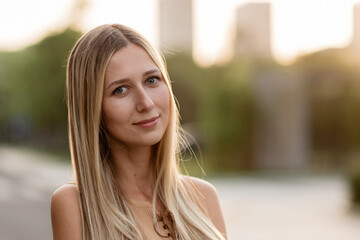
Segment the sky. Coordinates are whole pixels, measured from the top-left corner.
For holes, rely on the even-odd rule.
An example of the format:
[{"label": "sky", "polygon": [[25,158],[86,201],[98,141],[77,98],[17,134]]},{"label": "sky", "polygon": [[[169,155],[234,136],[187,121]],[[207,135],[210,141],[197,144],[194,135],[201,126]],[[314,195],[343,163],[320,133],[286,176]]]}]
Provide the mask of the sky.
[{"label": "sky", "polygon": [[[360,0],[270,0],[266,1],[246,0],[193,0],[194,30],[194,59],[202,65],[209,65],[226,58],[232,50],[229,46],[233,20],[236,8],[251,2],[271,2],[272,51],[275,58],[281,63],[290,63],[297,55],[332,47],[343,47],[348,45],[352,38],[353,23],[352,17],[353,5],[360,2]],[[7,50],[18,50],[41,39],[49,33],[63,29],[69,22],[73,0],[0,0],[0,49]],[[106,23],[121,23],[129,26],[137,30],[147,37],[150,41],[157,45],[159,40],[158,17],[157,5],[160,0],[90,0],[83,16],[79,16],[80,20],[79,25],[84,32],[96,26]],[[209,32],[214,33],[209,37]]]}]

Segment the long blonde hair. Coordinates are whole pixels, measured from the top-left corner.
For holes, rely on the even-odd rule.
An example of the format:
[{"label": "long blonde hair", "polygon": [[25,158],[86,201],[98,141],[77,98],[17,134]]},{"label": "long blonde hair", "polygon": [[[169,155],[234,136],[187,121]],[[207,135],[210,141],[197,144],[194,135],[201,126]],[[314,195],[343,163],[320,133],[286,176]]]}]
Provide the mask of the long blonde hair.
[{"label": "long blonde hair", "polygon": [[137,32],[125,26],[117,24],[99,26],[82,36],[76,43],[69,56],[67,68],[67,93],[69,136],[71,155],[78,190],[82,222],[82,234],[84,240],[118,240],[122,239],[141,240],[143,237],[124,195],[115,183],[111,157],[109,157],[109,147],[106,136],[106,131],[102,119],[102,104],[104,77],[108,63],[114,53],[121,48],[125,47],[130,43],[136,44],[146,50],[160,70],[169,90],[171,96],[169,124],[162,139],[154,148],[156,154],[154,172],[156,178],[153,202],[154,207],[156,195],[162,201],[165,206],[173,215],[178,231],[178,239],[190,240],[197,239],[224,239],[221,234],[199,208],[191,193],[178,168],[178,155],[180,134],[179,117],[165,63],[161,54],[151,46],[149,42]]}]

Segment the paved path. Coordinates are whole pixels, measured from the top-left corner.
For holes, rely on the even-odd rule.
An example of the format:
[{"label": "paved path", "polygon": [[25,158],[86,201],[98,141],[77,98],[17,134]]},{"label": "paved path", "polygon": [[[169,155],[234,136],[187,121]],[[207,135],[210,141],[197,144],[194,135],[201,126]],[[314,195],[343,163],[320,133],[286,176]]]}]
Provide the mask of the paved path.
[{"label": "paved path", "polygon": [[[316,177],[312,176],[284,177],[245,177],[210,180],[218,190],[228,230],[229,239],[238,240],[334,240],[360,240],[360,213],[354,214],[349,211],[348,192],[344,179],[338,176],[328,176]],[[0,147],[0,240],[32,240],[51,239],[50,213],[49,213],[51,193],[59,186],[72,179],[70,165],[51,161],[49,156],[26,150],[19,151],[19,149]]]},{"label": "paved path", "polygon": [[50,201],[51,193],[58,187],[72,179],[71,174],[71,167],[67,164],[62,164],[57,161],[50,161],[49,156],[26,150],[19,151],[18,149],[10,148],[0,147],[0,240],[45,240],[52,239],[50,216]]},{"label": "paved path", "polygon": [[256,178],[214,179],[213,182],[218,190],[228,230],[229,239],[239,240],[243,239],[250,240],[360,240],[360,211],[356,214],[351,212],[346,181],[339,176],[328,176],[316,177],[312,176],[292,177],[287,177]]}]

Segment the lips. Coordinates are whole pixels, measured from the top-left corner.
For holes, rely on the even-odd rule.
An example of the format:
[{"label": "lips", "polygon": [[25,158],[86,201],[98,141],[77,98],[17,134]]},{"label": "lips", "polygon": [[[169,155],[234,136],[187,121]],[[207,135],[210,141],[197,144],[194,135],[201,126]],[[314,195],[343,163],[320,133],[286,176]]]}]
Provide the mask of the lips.
[{"label": "lips", "polygon": [[155,116],[157,117],[154,117],[147,119],[137,122],[133,123],[133,125],[141,125],[153,122],[157,120],[160,116]]}]

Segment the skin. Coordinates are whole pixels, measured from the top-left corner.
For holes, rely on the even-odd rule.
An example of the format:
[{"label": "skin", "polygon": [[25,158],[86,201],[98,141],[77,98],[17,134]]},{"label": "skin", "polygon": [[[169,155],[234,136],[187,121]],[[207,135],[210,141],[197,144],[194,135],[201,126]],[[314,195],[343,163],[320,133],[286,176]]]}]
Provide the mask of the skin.
[{"label": "skin", "polygon": [[[170,96],[168,88],[159,70],[146,51],[134,44],[130,44],[126,47],[121,49],[114,54],[109,63],[105,76],[103,104],[102,104],[105,123],[107,129],[110,135],[111,152],[116,164],[118,174],[117,180],[121,188],[130,197],[142,200],[150,200],[152,196],[154,178],[150,158],[152,146],[160,141],[167,127],[169,120]],[[159,116],[155,126],[148,128],[133,124]]]},{"label": "skin", "polygon": [[[154,177],[152,169],[151,152],[152,146],[160,141],[165,131],[169,121],[169,112],[170,96],[168,88],[159,70],[146,51],[133,44],[129,45],[117,51],[111,58],[105,75],[102,107],[106,127],[110,137],[109,141],[111,152],[116,168],[116,179],[118,184],[129,198],[151,202],[154,189]],[[77,189],[75,185],[64,185],[53,194],[51,206],[51,215],[54,240],[81,240],[81,220]],[[226,236],[225,226],[216,190],[210,183],[196,178],[184,177],[187,181],[191,181],[197,188],[201,204],[205,206],[215,226]],[[154,121],[141,125],[141,121],[153,118],[157,117]],[[156,208],[164,208],[158,200]]]}]

